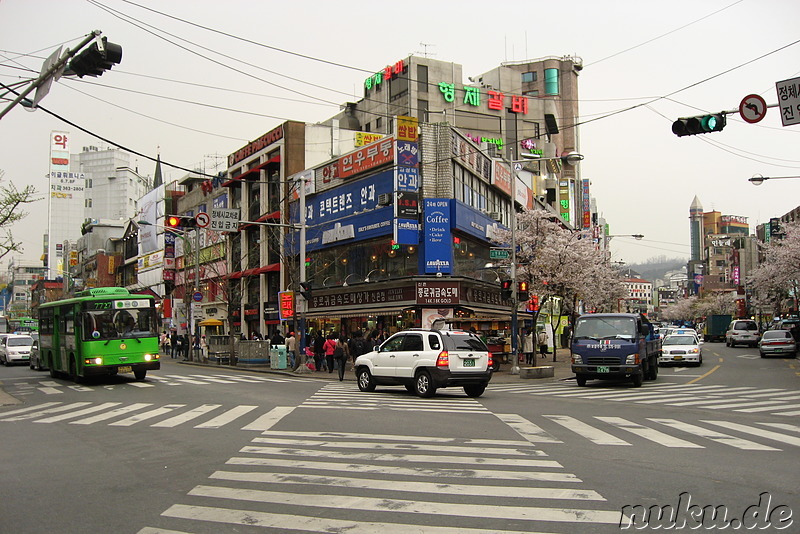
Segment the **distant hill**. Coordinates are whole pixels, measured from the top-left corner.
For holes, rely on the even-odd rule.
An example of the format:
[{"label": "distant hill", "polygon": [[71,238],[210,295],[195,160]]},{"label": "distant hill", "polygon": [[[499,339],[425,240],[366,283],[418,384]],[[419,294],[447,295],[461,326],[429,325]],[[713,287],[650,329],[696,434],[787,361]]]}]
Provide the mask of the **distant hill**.
[{"label": "distant hill", "polygon": [[639,264],[627,264],[622,268],[626,272],[629,268],[639,274],[641,278],[652,282],[657,279],[664,279],[667,272],[685,268],[687,263],[686,259],[677,258],[667,259],[664,255],[652,258],[645,263]]}]

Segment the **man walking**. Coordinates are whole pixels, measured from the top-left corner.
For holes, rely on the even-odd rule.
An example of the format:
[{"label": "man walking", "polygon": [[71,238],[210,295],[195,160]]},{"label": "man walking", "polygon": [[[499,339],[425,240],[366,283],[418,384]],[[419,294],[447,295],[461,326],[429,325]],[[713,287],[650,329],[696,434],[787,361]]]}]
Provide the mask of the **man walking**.
[{"label": "man walking", "polygon": [[289,368],[293,371],[297,368],[296,364],[297,360],[297,340],[294,332],[289,332],[288,336],[285,339],[285,344],[287,352],[287,356]]}]

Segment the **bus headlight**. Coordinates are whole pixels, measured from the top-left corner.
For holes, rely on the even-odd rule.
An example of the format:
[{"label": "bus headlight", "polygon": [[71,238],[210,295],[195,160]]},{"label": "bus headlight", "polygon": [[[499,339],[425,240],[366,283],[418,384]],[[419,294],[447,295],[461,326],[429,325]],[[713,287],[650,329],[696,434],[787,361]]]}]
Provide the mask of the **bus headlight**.
[{"label": "bus headlight", "polygon": [[93,358],[89,358],[85,359],[84,363],[90,365],[94,364],[95,365],[102,365],[103,361],[102,357],[97,357]]},{"label": "bus headlight", "polygon": [[151,361],[153,358],[154,357],[150,354],[145,354],[144,356],[144,360],[147,361]]}]

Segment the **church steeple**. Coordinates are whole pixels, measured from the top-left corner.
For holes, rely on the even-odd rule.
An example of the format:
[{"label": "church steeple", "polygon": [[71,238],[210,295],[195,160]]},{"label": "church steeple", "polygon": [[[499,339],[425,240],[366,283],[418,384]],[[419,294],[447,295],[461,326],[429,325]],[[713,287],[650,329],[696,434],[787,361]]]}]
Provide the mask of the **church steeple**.
[{"label": "church steeple", "polygon": [[157,157],[156,167],[155,172],[153,183],[153,190],[163,184],[162,172],[161,167],[160,156],[160,152]]}]

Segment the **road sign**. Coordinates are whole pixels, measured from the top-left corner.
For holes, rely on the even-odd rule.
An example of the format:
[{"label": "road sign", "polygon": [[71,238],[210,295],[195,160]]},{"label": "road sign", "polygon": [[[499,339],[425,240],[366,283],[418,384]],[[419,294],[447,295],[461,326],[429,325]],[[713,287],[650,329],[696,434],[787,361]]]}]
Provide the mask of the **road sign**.
[{"label": "road sign", "polygon": [[202,301],[203,297],[203,294],[199,291],[193,293],[193,299],[195,302],[199,302]]},{"label": "road sign", "polygon": [[[53,82],[58,80],[62,75],[65,65],[62,65],[55,73],[44,81],[36,90],[31,109],[36,108],[38,104],[49,92]],[[44,62],[41,69],[40,75],[44,75],[59,59],[60,54],[63,46],[59,46]]]},{"label": "road sign", "polygon": [[209,226],[210,222],[210,218],[208,214],[204,212],[200,212],[195,216],[195,220],[198,227],[205,228]]},{"label": "road sign", "polygon": [[211,208],[210,213],[210,224],[209,229],[219,231],[236,231],[238,228],[240,220],[240,210],[235,208]]},{"label": "road sign", "polygon": [[510,256],[510,249],[490,249],[489,259],[508,259]]},{"label": "road sign", "polygon": [[764,117],[767,110],[767,105],[764,99],[760,95],[752,94],[747,96],[740,102],[739,111],[741,117],[745,122],[753,124],[761,121]]},{"label": "road sign", "polygon": [[779,103],[778,105],[780,112],[783,126],[800,124],[800,95],[797,90],[800,90],[800,78],[796,78],[787,80],[776,82],[776,89]]}]

